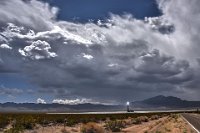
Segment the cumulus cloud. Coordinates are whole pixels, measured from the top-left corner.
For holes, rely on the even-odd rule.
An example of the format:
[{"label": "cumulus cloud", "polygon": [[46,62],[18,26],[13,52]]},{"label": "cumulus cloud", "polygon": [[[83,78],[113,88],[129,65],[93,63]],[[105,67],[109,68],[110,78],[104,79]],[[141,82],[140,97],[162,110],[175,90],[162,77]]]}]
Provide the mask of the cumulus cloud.
[{"label": "cumulus cloud", "polygon": [[38,98],[36,102],[39,104],[46,104],[45,100],[40,98]]},{"label": "cumulus cloud", "polygon": [[0,48],[5,49],[11,49],[13,48],[6,44],[2,44],[1,43]]},{"label": "cumulus cloud", "polygon": [[64,99],[54,99],[52,102],[52,103],[63,104],[75,105],[80,104],[90,103],[97,104],[97,102],[93,102],[91,101],[93,100],[84,98],[82,99],[77,99],[79,98],[72,100],[67,99],[63,100]]},{"label": "cumulus cloud", "polygon": [[24,47],[24,49],[19,49],[19,52],[22,56],[29,57],[29,58],[38,60],[39,59],[52,58],[57,56],[56,53],[48,51],[51,49],[50,44],[44,41],[38,40],[33,42],[31,42],[33,43],[29,46]]},{"label": "cumulus cloud", "polygon": [[158,4],[161,9],[163,13],[163,17],[173,24],[175,28],[175,32],[170,36],[171,44],[172,45],[174,45],[177,53],[175,55],[178,57],[182,56],[180,57],[190,60],[191,64],[194,65],[197,63],[196,58],[200,56],[198,51],[199,47],[199,42],[200,40],[198,36],[198,33],[200,29],[199,21],[200,19],[200,10],[197,5],[200,5],[200,1],[196,0],[195,0],[190,3],[189,4],[187,0],[179,1],[181,0],[176,1],[170,0],[157,0]]},{"label": "cumulus cloud", "polygon": [[[200,74],[199,71],[199,39],[198,34],[200,30],[199,21],[200,11],[198,5],[200,5],[199,0],[193,0],[189,5],[187,0],[157,0],[159,7],[163,14],[163,16],[147,18],[144,20],[139,20],[128,14],[121,16],[112,14],[109,19],[102,22],[95,23],[89,22],[83,24],[56,20],[57,8],[51,7],[47,4],[36,0],[26,1],[19,0],[15,1],[9,0],[0,2],[0,24],[1,28],[0,33],[0,44],[7,44],[0,47],[0,72],[15,72],[26,75],[31,83],[39,87],[38,90],[42,93],[52,95],[57,98],[52,103],[73,104],[89,102],[92,99],[103,102],[109,101],[116,102],[122,102],[131,99],[139,99],[152,96],[158,94],[166,94],[180,96],[187,98],[192,95],[185,95],[192,89],[194,93],[198,94],[199,90],[198,78]],[[89,99],[74,99],[74,97],[85,97]],[[13,8],[14,5],[20,8]],[[65,97],[71,97],[66,100]],[[196,94],[195,98],[199,98]]]},{"label": "cumulus cloud", "polygon": [[91,55],[90,55],[83,53],[83,57],[89,60],[93,59],[94,57]]}]

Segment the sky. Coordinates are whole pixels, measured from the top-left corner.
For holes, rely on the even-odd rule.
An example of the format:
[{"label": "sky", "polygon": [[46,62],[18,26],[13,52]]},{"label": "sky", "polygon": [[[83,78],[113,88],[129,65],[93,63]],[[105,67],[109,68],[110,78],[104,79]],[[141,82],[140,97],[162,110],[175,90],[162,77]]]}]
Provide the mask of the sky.
[{"label": "sky", "polygon": [[200,52],[200,39],[199,35],[200,29],[200,0],[193,0],[189,2],[185,0],[103,0],[99,1],[95,0],[0,0],[0,7],[0,102],[26,102],[49,103],[71,104],[88,103],[119,104],[129,101],[141,100],[158,95],[174,96],[189,100],[200,100]]}]

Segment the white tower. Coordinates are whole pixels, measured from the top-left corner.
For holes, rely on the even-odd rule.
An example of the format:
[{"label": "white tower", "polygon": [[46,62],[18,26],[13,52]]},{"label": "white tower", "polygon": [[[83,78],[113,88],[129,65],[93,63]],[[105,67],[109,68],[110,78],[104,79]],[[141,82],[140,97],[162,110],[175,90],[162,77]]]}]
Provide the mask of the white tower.
[{"label": "white tower", "polygon": [[130,102],[128,100],[126,104],[127,106],[127,112],[130,112],[130,108],[129,105],[130,107]]}]

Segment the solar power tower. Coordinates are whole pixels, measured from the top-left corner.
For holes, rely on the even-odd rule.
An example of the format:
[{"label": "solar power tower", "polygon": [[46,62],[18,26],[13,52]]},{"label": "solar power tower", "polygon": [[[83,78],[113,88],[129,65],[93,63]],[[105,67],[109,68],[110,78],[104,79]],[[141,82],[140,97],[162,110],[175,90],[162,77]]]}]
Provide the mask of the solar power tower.
[{"label": "solar power tower", "polygon": [[130,112],[130,102],[128,100],[126,104],[127,106],[127,112]]}]

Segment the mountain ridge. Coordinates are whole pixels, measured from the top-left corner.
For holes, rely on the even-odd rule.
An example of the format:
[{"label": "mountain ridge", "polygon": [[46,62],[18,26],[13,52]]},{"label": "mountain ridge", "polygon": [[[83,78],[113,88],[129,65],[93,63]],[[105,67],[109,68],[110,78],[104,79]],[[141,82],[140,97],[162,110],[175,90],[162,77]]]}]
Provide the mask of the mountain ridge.
[{"label": "mountain ridge", "polygon": [[0,111],[3,112],[11,111],[28,112],[35,112],[33,111],[40,112],[73,112],[80,111],[78,112],[95,111],[108,111],[112,110],[113,111],[117,110],[121,110],[122,106],[120,105],[113,105],[95,104],[89,103],[77,104],[73,105],[67,104],[49,103],[48,104],[32,103],[20,103],[9,102],[5,103],[0,103]]},{"label": "mountain ridge", "polygon": [[[113,105],[97,104],[87,103],[71,105],[67,104],[49,103],[45,104],[29,103],[20,103],[8,102],[6,103],[0,103],[0,111],[3,112],[73,112],[102,111],[106,112],[107,111],[126,111],[126,105]],[[189,109],[200,108],[200,101],[191,101],[183,100],[177,97],[171,96],[167,96],[160,95],[153,97],[140,101],[130,102],[131,103],[130,105],[131,109],[136,110],[153,110],[172,109]]]},{"label": "mountain ridge", "polygon": [[183,100],[180,98],[172,96],[167,96],[159,95],[154,97],[153,97],[140,101],[130,102],[136,107],[141,107],[145,108],[152,107],[157,108],[161,107],[170,108],[189,108],[200,107],[200,101],[191,101]]}]

